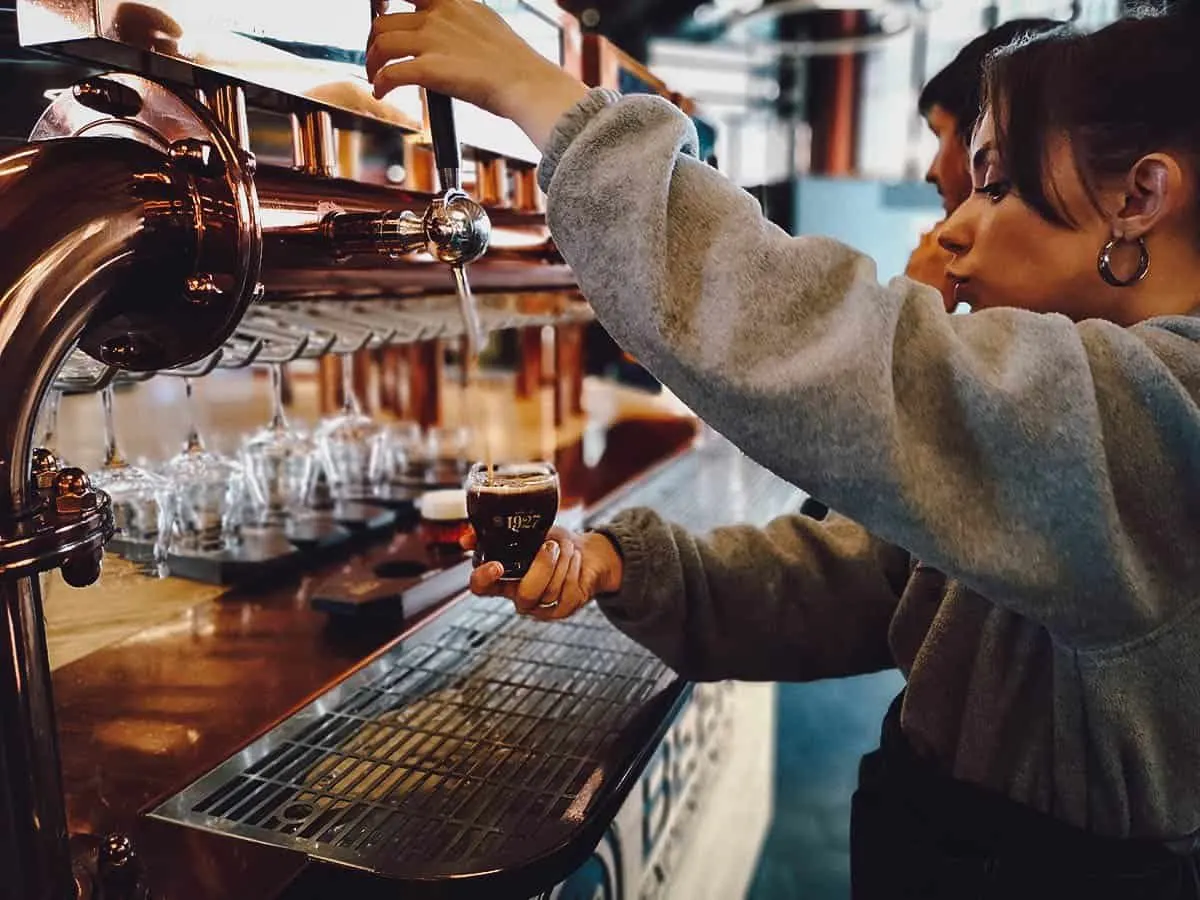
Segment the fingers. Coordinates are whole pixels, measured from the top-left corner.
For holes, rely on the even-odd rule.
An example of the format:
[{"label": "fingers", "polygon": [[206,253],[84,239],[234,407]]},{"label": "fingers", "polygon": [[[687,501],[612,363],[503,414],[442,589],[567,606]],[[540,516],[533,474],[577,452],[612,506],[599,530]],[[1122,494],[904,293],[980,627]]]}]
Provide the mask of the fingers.
[{"label": "fingers", "polygon": [[561,543],[562,550],[550,581],[539,602],[547,604],[558,602],[561,596],[564,585],[567,581],[573,560],[580,555],[574,545],[569,542]]},{"label": "fingers", "polygon": [[554,599],[558,600],[552,608],[534,608],[532,615],[542,621],[549,621],[565,619],[575,614],[590,599],[580,585],[581,572],[583,556],[582,552],[576,551],[564,567],[566,571],[562,590]]},{"label": "fingers", "polygon": [[468,551],[475,551],[477,544],[477,536],[473,529],[469,528],[466,534],[461,538],[459,543],[463,550]]},{"label": "fingers", "polygon": [[555,573],[555,569],[565,549],[555,541],[546,541],[530,565],[527,573],[519,585],[515,600],[519,612],[525,613],[536,607],[538,603],[545,602],[547,590]]},{"label": "fingers", "polygon": [[[573,615],[591,600],[592,586],[584,584],[583,568],[584,552],[571,538],[570,533],[557,529],[550,532],[551,540],[546,541],[532,562],[526,575],[519,583],[501,582],[504,572],[501,563],[487,563],[475,569],[471,575],[470,588],[473,593],[484,596],[504,596],[512,601],[518,613],[544,621],[564,619]],[[463,539],[463,547],[474,546],[474,534]]]},{"label": "fingers", "polygon": [[476,568],[472,572],[469,584],[470,590],[477,595],[484,596],[504,595],[504,589],[507,585],[500,583],[504,573],[503,565],[497,562],[490,562]]},{"label": "fingers", "polygon": [[380,35],[396,31],[418,30],[428,22],[429,14],[425,12],[412,12],[396,14],[380,15],[372,20],[370,35],[371,40],[377,39]]},{"label": "fingers", "polygon": [[592,592],[589,585],[584,584],[584,580],[581,573],[583,557],[581,550],[575,559],[564,590],[564,594],[560,605],[569,610],[566,615],[572,614],[589,602],[592,596]]},{"label": "fingers", "polygon": [[[392,62],[419,56],[428,49],[428,38],[417,28],[373,32],[369,40],[366,58],[366,72],[368,79],[374,81],[382,69]],[[411,18],[407,15],[390,18]]]},{"label": "fingers", "polygon": [[372,79],[373,85],[373,93],[376,99],[381,99],[396,88],[418,84],[426,85],[428,68],[421,59],[411,59],[398,62],[389,63],[376,73]]},{"label": "fingers", "polygon": [[569,531],[558,525],[553,525],[550,529],[547,536],[547,540],[552,540],[564,545],[573,542],[574,535]]}]

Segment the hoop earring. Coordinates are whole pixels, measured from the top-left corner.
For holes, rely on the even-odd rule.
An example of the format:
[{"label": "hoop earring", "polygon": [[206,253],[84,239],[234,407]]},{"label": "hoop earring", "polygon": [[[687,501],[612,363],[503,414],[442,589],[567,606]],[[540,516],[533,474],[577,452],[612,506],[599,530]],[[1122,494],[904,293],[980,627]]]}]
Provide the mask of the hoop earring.
[{"label": "hoop earring", "polygon": [[1140,237],[1135,240],[1139,250],[1139,258],[1136,270],[1128,279],[1121,279],[1114,272],[1112,268],[1112,253],[1126,239],[1122,238],[1113,238],[1106,243],[1099,254],[1098,263],[1098,270],[1101,277],[1107,284],[1119,288],[1126,288],[1141,282],[1147,276],[1150,266],[1150,257],[1145,239]]}]

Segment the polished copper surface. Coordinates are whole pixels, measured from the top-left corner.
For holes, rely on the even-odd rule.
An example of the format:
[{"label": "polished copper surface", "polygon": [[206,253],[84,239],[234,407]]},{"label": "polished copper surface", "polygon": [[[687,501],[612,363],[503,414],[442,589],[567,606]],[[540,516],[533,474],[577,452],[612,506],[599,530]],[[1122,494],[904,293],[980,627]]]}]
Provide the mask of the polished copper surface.
[{"label": "polished copper surface", "polygon": [[582,412],[583,356],[584,331],[581,325],[572,324],[558,327],[555,332],[555,361],[556,368],[554,385],[555,403],[555,422],[561,423]]},{"label": "polished copper surface", "polygon": [[[434,195],[425,191],[405,190],[335,178],[314,178],[305,173],[277,166],[260,165],[255,177],[263,226],[263,254],[264,280],[270,293],[294,293],[369,286],[408,294],[436,289],[448,293],[452,286],[448,272],[423,253],[383,264],[377,248],[347,252],[349,245],[330,240],[327,218],[334,211],[362,216],[386,212],[423,217]],[[486,209],[495,237],[493,249],[471,269],[482,291],[574,289],[576,282],[549,240],[543,213],[506,206],[492,206]],[[426,169],[415,157],[409,175],[409,185],[429,186]],[[428,163],[427,153],[420,162]]]},{"label": "polished copper surface", "polygon": [[[401,632],[401,624],[336,622],[309,609],[309,582],[295,581],[261,593],[232,592],[59,669],[54,674],[70,829],[94,834],[116,829],[133,835],[159,900],[268,900],[303,868],[304,860],[289,853],[150,822],[138,814],[209,769],[338,680]],[[623,421],[608,428],[597,454],[596,444],[579,442],[556,453],[563,490],[563,505],[596,503],[647,469],[689,446],[696,432],[693,419],[664,418]]]},{"label": "polished copper surface", "polygon": [[[421,92],[415,87],[400,88],[377,100],[365,76],[362,42],[369,26],[370,7],[365,3],[341,5],[329,20],[313,20],[314,13],[290,8],[287,2],[260,0],[226,8],[220,16],[214,16],[205,5],[145,0],[18,0],[21,45],[145,74],[152,73],[181,84],[202,85],[229,80],[244,84],[259,102],[284,110],[319,104],[335,116],[335,124],[352,124],[360,128],[392,127],[418,133],[423,127]],[[514,124],[500,123],[463,104],[460,116],[463,142],[487,152],[537,162],[537,149]],[[537,39],[522,22],[530,17],[514,14],[535,10],[539,34],[547,27],[561,31],[564,16],[552,0],[521,0],[510,5],[513,25],[532,41]],[[297,42],[308,24],[317,24],[320,30]]]},{"label": "polished copper surface", "polygon": [[[182,252],[213,220],[197,207],[194,180],[180,173],[171,157],[134,141],[111,138],[80,138],[23,146],[0,158],[0,232],[7,236],[0,267],[0,402],[0,515],[7,523],[26,518],[36,502],[31,475],[32,443],[36,413],[54,374],[76,342],[96,339],[132,368],[151,359],[168,366],[203,358],[224,340],[228,317],[245,298],[194,315],[185,310],[191,260]],[[0,845],[0,896],[17,900],[46,900],[63,895],[71,877],[61,803],[40,586],[34,575],[0,582],[0,646],[0,819],[6,838]],[[24,567],[25,571],[48,568],[54,554],[79,537],[62,534],[59,548],[36,548],[47,564]],[[118,319],[129,333],[118,347],[104,331]],[[91,575],[74,568],[65,574],[76,584]],[[152,304],[160,318],[139,315]],[[6,525],[9,537],[27,538]]]},{"label": "polished copper surface", "polygon": [[[72,143],[83,162],[83,178],[94,174],[85,161],[110,155],[100,150],[95,139],[119,139],[157,150],[108,191],[96,191],[95,202],[117,205],[117,196],[141,195],[139,206],[145,209],[147,234],[166,223],[169,231],[138,267],[123,258],[118,265],[131,271],[135,283],[117,286],[81,337],[80,348],[95,359],[117,368],[145,372],[201,361],[230,337],[258,292],[262,238],[252,165],[227,125],[236,122],[244,139],[244,109],[229,101],[227,91],[213,96],[227,101],[209,110],[195,99],[156,82],[123,72],[91,77],[58,94],[31,130],[30,148]],[[75,284],[71,273],[54,272],[66,284]],[[9,222],[3,234],[26,236]],[[58,190],[74,191],[74,184],[58,183]],[[231,114],[229,122],[217,116],[217,109]],[[154,269],[165,264],[171,267],[159,275]]]}]

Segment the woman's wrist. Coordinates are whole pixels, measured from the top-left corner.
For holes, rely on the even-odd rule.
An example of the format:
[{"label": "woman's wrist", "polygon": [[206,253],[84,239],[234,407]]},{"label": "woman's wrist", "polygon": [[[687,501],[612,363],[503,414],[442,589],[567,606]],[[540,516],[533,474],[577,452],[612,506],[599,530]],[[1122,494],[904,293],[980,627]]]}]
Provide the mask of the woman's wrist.
[{"label": "woman's wrist", "polygon": [[544,65],[517,80],[507,89],[499,111],[501,115],[514,121],[538,148],[544,150],[559,121],[588,95],[588,87],[565,71],[546,60]]},{"label": "woman's wrist", "polygon": [[623,584],[624,562],[616,543],[604,533],[590,532],[585,535],[585,540],[591,545],[590,549],[595,553],[600,574],[597,582],[596,593],[600,595],[615,594],[621,590]]}]

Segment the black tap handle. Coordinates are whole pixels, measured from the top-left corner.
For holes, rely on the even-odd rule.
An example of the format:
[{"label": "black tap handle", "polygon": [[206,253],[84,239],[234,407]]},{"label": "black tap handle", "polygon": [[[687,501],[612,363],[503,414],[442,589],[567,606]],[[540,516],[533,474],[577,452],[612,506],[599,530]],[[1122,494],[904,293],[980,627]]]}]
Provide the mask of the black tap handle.
[{"label": "black tap handle", "polygon": [[458,141],[452,101],[449,96],[435,92],[427,92],[426,97],[431,135],[436,163],[443,191],[461,187],[459,174],[462,166],[461,148]]}]

